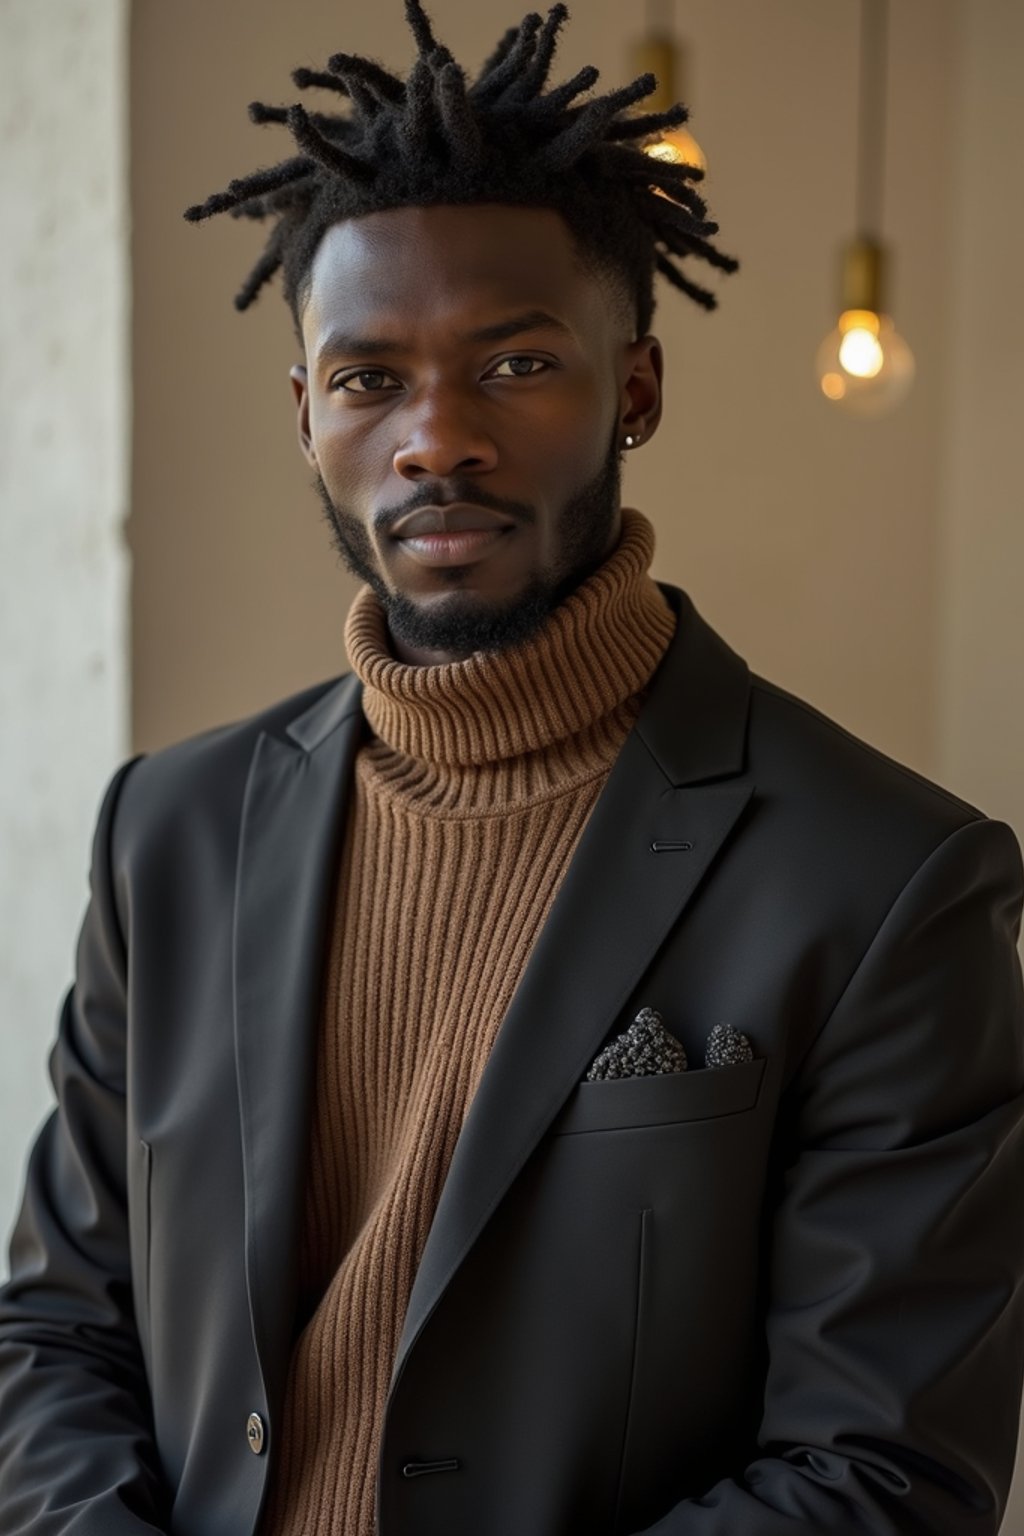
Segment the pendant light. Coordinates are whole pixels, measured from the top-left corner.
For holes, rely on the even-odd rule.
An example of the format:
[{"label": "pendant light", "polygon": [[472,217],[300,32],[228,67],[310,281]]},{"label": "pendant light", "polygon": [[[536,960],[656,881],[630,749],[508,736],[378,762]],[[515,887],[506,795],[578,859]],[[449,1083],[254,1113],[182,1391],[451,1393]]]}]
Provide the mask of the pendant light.
[{"label": "pendant light", "polygon": [[[672,23],[672,0],[647,0],[645,36],[631,49],[631,65],[635,75],[651,72],[657,80],[656,90],[636,109],[644,114],[666,110],[681,100],[689,104],[688,57],[686,47],[675,39]],[[706,159],[700,146],[684,124],[664,131],[644,146],[645,152],[654,157],[676,163],[685,163],[706,170]]]},{"label": "pendant light", "polygon": [[842,248],[840,314],[835,327],[819,347],[816,362],[818,380],[824,398],[848,414],[863,417],[879,416],[895,407],[906,396],[914,377],[914,358],[887,311],[888,252],[880,237],[885,154],[887,31],[887,0],[861,0],[859,124],[857,166],[856,236]]}]

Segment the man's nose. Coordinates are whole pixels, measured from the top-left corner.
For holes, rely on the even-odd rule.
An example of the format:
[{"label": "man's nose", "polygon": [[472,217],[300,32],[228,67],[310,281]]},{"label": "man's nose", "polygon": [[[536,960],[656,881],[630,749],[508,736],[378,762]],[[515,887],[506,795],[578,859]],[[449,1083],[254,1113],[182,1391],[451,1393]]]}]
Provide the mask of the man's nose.
[{"label": "man's nose", "polygon": [[439,387],[427,393],[405,417],[407,428],[406,435],[394,454],[393,465],[396,473],[410,480],[444,477],[460,472],[485,472],[495,467],[497,460],[497,445],[464,392],[448,388]]}]

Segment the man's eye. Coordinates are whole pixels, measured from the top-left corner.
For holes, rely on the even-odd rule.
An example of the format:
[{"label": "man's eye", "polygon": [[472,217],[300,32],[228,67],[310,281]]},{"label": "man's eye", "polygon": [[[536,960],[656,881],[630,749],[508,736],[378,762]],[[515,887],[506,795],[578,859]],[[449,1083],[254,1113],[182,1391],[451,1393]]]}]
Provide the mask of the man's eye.
[{"label": "man's eye", "polygon": [[363,393],[380,392],[391,387],[401,387],[381,370],[360,370],[351,374],[341,376],[335,380],[334,387],[355,393]]},{"label": "man's eye", "polygon": [[[503,359],[496,367],[494,372],[502,377],[530,377],[534,373],[547,369],[550,365],[544,360],[526,356],[516,356]],[[510,368],[510,373],[498,374],[498,369]]]}]

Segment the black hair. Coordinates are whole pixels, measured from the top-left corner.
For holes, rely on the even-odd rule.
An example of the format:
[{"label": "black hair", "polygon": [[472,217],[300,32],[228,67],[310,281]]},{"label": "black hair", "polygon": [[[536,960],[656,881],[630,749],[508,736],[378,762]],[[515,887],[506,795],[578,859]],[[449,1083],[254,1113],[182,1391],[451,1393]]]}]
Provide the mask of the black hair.
[{"label": "black hair", "polygon": [[707,310],[716,307],[715,294],[691,281],[674,258],[694,256],[730,273],[739,262],[719,252],[707,239],[718,231],[693,183],[704,177],[701,168],[652,158],[641,147],[665,129],[686,122],[689,111],[681,103],[656,113],[638,114],[628,110],[656,89],[651,73],[605,95],[579,100],[599,78],[592,65],[553,89],[544,91],[567,6],[555,3],[545,19],[533,12],[507,31],[472,83],[436,36],[419,0],[405,0],[405,12],[419,52],[404,82],[370,59],[338,52],[329,59],[326,71],[297,68],[291,77],[299,89],[317,88],[349,99],[346,113],[312,113],[299,103],[284,108],[253,101],[248,110],[253,122],[288,125],[300,153],[235,181],[184,213],[193,222],[227,210],[235,217],[276,220],[262,255],[234,299],[237,309],[245,310],[280,267],[287,300],[297,324],[311,264],[326,229],[341,219],[404,206],[494,203],[551,208],[563,216],[582,255],[626,285],[638,336],[647,332],[654,312],[654,270]]}]

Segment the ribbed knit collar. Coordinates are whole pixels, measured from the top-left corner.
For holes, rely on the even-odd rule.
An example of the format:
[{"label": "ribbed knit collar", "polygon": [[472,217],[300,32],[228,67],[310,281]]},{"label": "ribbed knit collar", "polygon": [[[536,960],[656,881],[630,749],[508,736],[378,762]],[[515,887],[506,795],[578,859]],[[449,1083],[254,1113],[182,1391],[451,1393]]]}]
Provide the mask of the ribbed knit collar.
[{"label": "ribbed knit collar", "polygon": [[621,540],[607,560],[549,615],[539,630],[527,641],[503,651],[476,653],[456,663],[422,666],[399,661],[392,655],[384,613],[371,587],[360,589],[345,624],[345,642],[352,668],[364,685],[363,710],[375,736],[404,757],[451,767],[483,766],[531,753],[585,732],[644,688],[674,632],[675,617],[648,571],[654,552],[654,528],[638,510],[623,508]]}]

